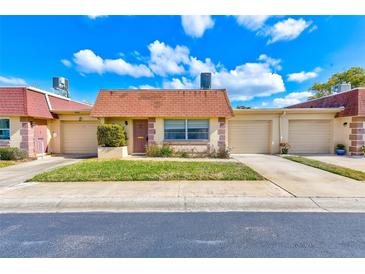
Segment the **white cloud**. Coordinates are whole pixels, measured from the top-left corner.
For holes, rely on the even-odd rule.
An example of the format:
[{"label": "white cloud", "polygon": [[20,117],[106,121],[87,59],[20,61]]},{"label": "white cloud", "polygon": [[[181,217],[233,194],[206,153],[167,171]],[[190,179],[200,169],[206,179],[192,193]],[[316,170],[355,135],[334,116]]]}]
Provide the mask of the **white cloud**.
[{"label": "white cloud", "polygon": [[79,71],[83,73],[96,73],[101,74],[105,72],[104,62],[102,58],[101,57],[96,55],[93,51],[89,49],[84,49],[86,50],[81,50],[78,52],[74,54],[74,61],[76,64]]},{"label": "white cloud", "polygon": [[269,37],[268,44],[271,44],[280,41],[287,41],[296,39],[305,29],[309,27],[312,23],[311,21],[308,22],[301,18],[299,19],[288,18],[288,19],[278,22],[272,26],[268,27],[260,32],[258,33],[261,35]]},{"label": "white cloud", "polygon": [[250,30],[255,31],[261,28],[270,16],[264,15],[241,15],[239,16],[235,16],[237,23],[242,26]]},{"label": "white cloud", "polygon": [[[285,91],[284,81],[280,75],[272,72],[271,66],[267,63],[247,63],[240,65],[229,71],[222,66],[216,66],[211,70],[212,74],[212,88],[226,88],[231,99],[243,101],[252,99],[253,97],[268,96]],[[199,74],[194,74],[195,78],[191,79],[184,77],[180,78],[174,78],[171,80],[165,80],[163,84],[163,88],[175,88],[184,89],[199,88]],[[200,62],[196,58],[192,58],[196,64]]]},{"label": "white cloud", "polygon": [[154,75],[149,68],[145,65],[141,64],[137,65],[131,64],[127,62],[121,58],[115,59],[105,59],[95,54],[92,50],[86,49],[78,52],[74,54],[74,61],[77,65],[77,69],[82,73],[95,73],[102,74],[107,72],[114,73],[120,75],[128,75],[136,78],[141,77],[151,77]]},{"label": "white cloud", "polygon": [[181,16],[182,25],[184,30],[187,35],[198,38],[203,36],[204,32],[208,29],[213,28],[214,24],[214,22],[210,15],[189,15],[187,16]]},{"label": "white cloud", "polygon": [[210,58],[206,58],[205,61],[202,61],[198,59],[195,57],[190,57],[189,69],[189,73],[193,76],[201,75],[199,74],[202,72],[214,72],[216,71],[216,67],[215,66],[212,62]]},{"label": "white cloud", "polygon": [[[166,89],[191,89],[198,88],[198,85],[195,80],[195,82],[185,77],[182,77],[182,79],[174,78],[171,80],[165,80],[163,83],[163,88]],[[197,78],[196,79],[197,81]]]},{"label": "white cloud", "polygon": [[280,64],[281,63],[281,59],[277,59],[273,58],[270,57],[265,54],[261,54],[258,59],[260,61],[266,62],[268,64],[274,68],[278,70],[281,70],[282,68]]},{"label": "white cloud", "polygon": [[107,15],[88,15],[88,18],[92,20],[95,20],[99,18],[107,17]]},{"label": "white cloud", "polygon": [[158,75],[162,76],[166,76],[170,74],[180,74],[185,72],[184,64],[189,64],[189,50],[187,47],[178,45],[174,48],[171,47],[162,42],[156,40],[148,46],[149,52],[150,50],[150,55],[149,66],[152,71]]},{"label": "white cloud", "polygon": [[317,68],[316,68],[312,71],[307,72],[303,71],[296,73],[294,73],[288,74],[288,81],[297,82],[301,83],[309,79],[316,78],[321,70],[318,66]]},{"label": "white cloud", "polygon": [[12,77],[10,77],[0,76],[0,83],[12,85],[25,85],[27,84],[25,80],[20,78]]},{"label": "white cloud", "polygon": [[293,92],[282,98],[276,98],[273,100],[273,104],[278,107],[285,107],[291,105],[297,104],[304,101],[313,94],[312,93],[308,91],[303,91],[305,92]]},{"label": "white cloud", "polygon": [[285,91],[284,81],[280,75],[272,72],[271,67],[265,63],[246,63],[236,67],[235,69],[228,71],[224,69],[217,73],[213,74],[212,86],[215,88],[227,88],[229,95],[232,100],[249,100],[255,97],[270,96],[270,95]]},{"label": "white cloud", "polygon": [[61,62],[64,66],[69,67],[73,66],[72,65],[72,64],[69,60],[65,59],[62,59]]}]

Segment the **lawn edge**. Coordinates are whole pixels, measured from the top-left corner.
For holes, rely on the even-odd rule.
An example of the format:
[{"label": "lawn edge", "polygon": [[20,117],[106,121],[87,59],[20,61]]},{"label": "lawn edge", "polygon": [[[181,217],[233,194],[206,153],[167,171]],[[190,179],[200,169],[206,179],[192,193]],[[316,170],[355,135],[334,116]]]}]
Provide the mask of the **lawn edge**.
[{"label": "lawn edge", "polygon": [[[315,168],[322,170],[341,176],[348,178],[353,179],[360,182],[365,182],[365,172],[345,167],[327,163],[322,161],[311,159],[303,156],[299,156],[292,155],[288,156],[281,156],[282,158],[298,163]],[[353,172],[364,175],[364,176],[363,180],[355,176],[353,176],[339,172],[336,172],[333,168],[349,171],[347,172]],[[304,162],[296,160],[297,159],[304,159],[313,163],[313,164],[309,164],[308,162]],[[328,168],[324,168],[320,167],[314,164],[316,163],[329,167]]]}]

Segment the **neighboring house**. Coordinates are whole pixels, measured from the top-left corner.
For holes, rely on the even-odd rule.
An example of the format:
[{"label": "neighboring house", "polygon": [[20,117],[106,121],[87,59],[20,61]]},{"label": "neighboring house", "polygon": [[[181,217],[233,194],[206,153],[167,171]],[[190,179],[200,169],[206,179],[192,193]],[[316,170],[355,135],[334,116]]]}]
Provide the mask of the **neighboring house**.
[{"label": "neighboring house", "polygon": [[[33,157],[48,152],[58,153],[63,152],[74,152],[83,153],[73,146],[69,147],[70,140],[77,138],[85,140],[90,140],[90,146],[95,147],[96,119],[86,115],[90,112],[92,106],[87,104],[76,102],[65,97],[50,93],[31,87],[0,87],[0,147],[8,146],[17,147],[26,150],[29,156]],[[86,130],[77,135],[75,131],[69,130],[63,130],[70,128],[82,128],[84,123],[88,123],[89,119],[94,125],[93,130],[89,131],[89,136],[82,133],[88,133]]]},{"label": "neighboring house", "polygon": [[[290,143],[290,153],[333,153],[335,145],[340,143],[345,144],[352,155],[358,155],[365,138],[365,89],[356,89],[281,109],[232,109],[225,90],[221,89],[167,90],[101,90],[93,107],[33,88],[0,88],[0,146],[16,146],[27,150],[32,155],[45,151],[53,153],[70,153],[97,154],[96,128],[98,123],[118,123],[125,126],[128,139],[128,153],[145,153],[145,147],[154,144],[160,145],[167,144],[178,150],[194,151],[205,151],[215,149],[230,148],[232,153],[279,153],[279,143],[284,142]],[[41,152],[37,147],[43,143]]]},{"label": "neighboring house", "polygon": [[365,88],[356,88],[348,91],[337,93],[291,106],[288,108],[330,108],[343,107],[343,110],[336,114],[334,138],[336,142],[344,144],[352,155],[361,155],[362,153],[361,147],[365,144]]}]

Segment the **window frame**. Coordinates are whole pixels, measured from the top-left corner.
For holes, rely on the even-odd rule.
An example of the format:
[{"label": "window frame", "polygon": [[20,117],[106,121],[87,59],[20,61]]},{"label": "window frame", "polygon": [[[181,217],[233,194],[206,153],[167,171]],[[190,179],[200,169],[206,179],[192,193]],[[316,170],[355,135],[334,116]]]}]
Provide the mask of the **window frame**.
[{"label": "window frame", "polygon": [[6,129],[9,133],[8,136],[10,137],[6,139],[4,139],[0,137],[0,141],[10,141],[11,137],[11,133],[10,135],[11,131],[10,118],[0,118],[0,122],[2,120],[7,120],[9,125],[8,128],[1,128],[0,126],[0,130],[6,131]]},{"label": "window frame", "polygon": [[[209,119],[164,119],[164,133],[163,131],[164,137],[164,141],[182,142],[186,142],[203,141],[209,141],[210,137],[210,119],[208,118]],[[189,139],[188,136],[188,121],[191,120],[204,120],[208,122],[207,133],[207,138],[205,139]],[[168,120],[178,120],[182,121],[183,120],[184,122],[185,138],[183,139],[169,139],[165,138],[166,122]]]}]

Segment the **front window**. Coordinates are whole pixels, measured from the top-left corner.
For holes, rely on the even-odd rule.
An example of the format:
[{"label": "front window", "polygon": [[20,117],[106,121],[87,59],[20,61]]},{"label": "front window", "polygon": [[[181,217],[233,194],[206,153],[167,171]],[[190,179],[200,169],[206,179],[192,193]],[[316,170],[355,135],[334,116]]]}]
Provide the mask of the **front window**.
[{"label": "front window", "polygon": [[9,140],[10,138],[10,123],[9,119],[0,119],[0,140]]},{"label": "front window", "polygon": [[209,128],[209,119],[172,119],[170,120],[164,120],[164,139],[167,140],[208,140]]}]

